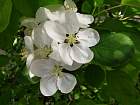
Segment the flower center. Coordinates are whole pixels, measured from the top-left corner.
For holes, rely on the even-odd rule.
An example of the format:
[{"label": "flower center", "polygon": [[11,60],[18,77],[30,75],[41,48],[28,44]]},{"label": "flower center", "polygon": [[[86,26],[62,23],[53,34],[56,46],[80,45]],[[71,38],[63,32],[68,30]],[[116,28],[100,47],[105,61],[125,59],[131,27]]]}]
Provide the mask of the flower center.
[{"label": "flower center", "polygon": [[52,51],[52,49],[48,47],[43,47],[45,48],[40,48],[35,50],[34,52],[35,58],[46,59],[47,59],[49,55]]},{"label": "flower center", "polygon": [[22,48],[24,49],[21,49],[20,55],[22,56],[21,59],[26,59],[29,54],[28,50],[26,48]]},{"label": "flower center", "polygon": [[70,45],[72,48],[73,44],[78,44],[79,42],[77,39],[75,34],[66,34],[66,38],[67,37],[64,42],[65,43],[71,44]]},{"label": "flower center", "polygon": [[53,70],[52,73],[53,75],[62,77],[63,75],[63,71],[62,73],[63,68],[59,65],[55,65]]}]

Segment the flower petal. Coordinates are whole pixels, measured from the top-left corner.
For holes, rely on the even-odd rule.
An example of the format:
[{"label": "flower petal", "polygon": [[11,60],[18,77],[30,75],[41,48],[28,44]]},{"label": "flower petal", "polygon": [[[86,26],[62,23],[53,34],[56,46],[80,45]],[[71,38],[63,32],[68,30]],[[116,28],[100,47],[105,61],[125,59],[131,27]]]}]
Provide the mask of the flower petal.
[{"label": "flower petal", "polygon": [[62,60],[59,53],[59,44],[57,42],[53,41],[51,45],[51,46],[53,50],[53,52],[48,56],[51,58],[59,62],[62,61]]},{"label": "flower petal", "polygon": [[41,93],[45,96],[51,96],[55,94],[58,89],[57,86],[57,78],[54,76],[48,76],[46,77],[41,79],[40,82],[40,89]]},{"label": "flower petal", "polygon": [[51,41],[52,41],[50,37],[48,35],[44,29],[43,24],[40,24],[39,26],[33,29],[32,34],[32,38],[34,42],[34,44],[37,46],[35,47],[42,48],[46,46],[50,46],[51,45]]},{"label": "flower petal", "polygon": [[70,65],[74,64],[73,63],[73,61],[70,56],[70,49],[71,49],[69,45],[64,43],[63,44],[59,44],[59,50],[60,56],[64,63]]},{"label": "flower petal", "polygon": [[45,8],[45,7],[41,7],[37,10],[36,15],[36,21],[39,23],[45,22],[48,18],[47,15],[48,11],[49,13],[48,9]]},{"label": "flower petal", "polygon": [[77,36],[79,41],[80,41],[80,44],[85,46],[90,47],[94,46],[99,42],[100,38],[100,37],[97,31],[91,28],[86,28],[88,29],[81,29],[79,32],[76,36]]},{"label": "flower petal", "polygon": [[45,30],[51,38],[57,42],[64,42],[65,38],[66,38],[66,34],[67,34],[64,27],[60,24],[56,22],[51,21],[47,21],[47,23],[46,21],[44,25],[45,29]]},{"label": "flower petal", "polygon": [[33,51],[33,42],[31,37],[29,36],[25,36],[24,39],[26,49],[30,52],[28,53],[32,53]]},{"label": "flower petal", "polygon": [[93,58],[93,53],[90,49],[90,48],[78,45],[74,45],[71,49],[70,55],[73,60],[79,63],[85,64],[83,63],[89,63]]},{"label": "flower petal", "polygon": [[47,15],[49,19],[49,20],[54,21],[61,23],[64,23],[65,21],[65,13],[63,9],[59,9],[59,10],[52,12],[49,10],[48,9]]},{"label": "flower petal", "polygon": [[52,69],[53,71],[54,65],[55,65],[54,60],[50,59],[38,59],[40,60],[35,60],[31,63],[30,68],[31,74],[32,72],[35,76],[44,77],[50,73],[51,71]]},{"label": "flower petal", "polygon": [[32,54],[29,54],[26,60],[26,65],[28,69],[29,69],[32,62],[34,58],[34,54],[30,53]]},{"label": "flower petal", "polygon": [[21,26],[24,26],[28,28],[33,29],[36,25],[37,27],[37,23],[35,19],[33,18],[27,18],[29,19],[25,19],[21,22]]},{"label": "flower petal", "polygon": [[28,74],[30,78],[32,78],[36,75],[32,74],[30,70],[29,69]]},{"label": "flower petal", "polygon": [[65,19],[66,17],[64,25],[67,32],[67,34],[74,34],[78,32],[80,27],[79,28],[79,23],[77,19],[76,13],[72,11],[66,11],[66,15]]},{"label": "flower petal", "polygon": [[77,13],[76,13],[78,21],[79,21],[80,25],[81,28],[85,28],[89,27],[89,23],[90,25],[94,20],[93,16],[92,15],[88,15]]},{"label": "flower petal", "polygon": [[73,71],[76,70],[82,66],[83,65],[74,61],[72,65],[62,64],[63,68],[64,68],[69,71]]},{"label": "flower petal", "polygon": [[67,10],[71,10],[75,12],[77,12],[77,7],[75,3],[73,2],[75,1],[70,0],[66,0],[64,1],[64,5],[66,9]]},{"label": "flower petal", "polygon": [[74,88],[77,82],[75,76],[73,76],[73,75],[68,73],[64,73],[62,77],[58,77],[57,85],[59,90],[63,93],[67,93],[71,92]]}]

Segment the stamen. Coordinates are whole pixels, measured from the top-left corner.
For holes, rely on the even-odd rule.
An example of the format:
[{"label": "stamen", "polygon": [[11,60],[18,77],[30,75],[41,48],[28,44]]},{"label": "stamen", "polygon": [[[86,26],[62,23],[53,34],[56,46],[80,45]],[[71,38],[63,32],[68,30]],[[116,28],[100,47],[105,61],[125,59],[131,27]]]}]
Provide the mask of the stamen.
[{"label": "stamen", "polygon": [[46,59],[47,59],[49,55],[52,51],[52,49],[47,47],[43,47],[45,48],[36,49],[34,52],[35,58]]},{"label": "stamen", "polygon": [[79,44],[80,43],[77,39],[77,38],[76,34],[66,34],[66,38],[67,37],[64,41],[64,43],[68,43],[72,48],[74,44]]},{"label": "stamen", "polygon": [[61,66],[57,65],[55,65],[53,71],[52,70],[52,75],[59,76],[63,76],[63,71],[62,73],[63,68]]}]

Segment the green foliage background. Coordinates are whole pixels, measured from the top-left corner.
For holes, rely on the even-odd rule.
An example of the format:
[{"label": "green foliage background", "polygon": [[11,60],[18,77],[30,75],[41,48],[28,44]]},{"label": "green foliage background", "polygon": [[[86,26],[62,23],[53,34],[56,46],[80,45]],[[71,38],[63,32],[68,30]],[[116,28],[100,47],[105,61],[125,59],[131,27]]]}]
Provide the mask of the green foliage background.
[{"label": "green foliage background", "polygon": [[[20,23],[23,17],[34,17],[36,10],[41,6],[54,5],[59,4],[63,4],[63,0],[0,0],[0,49],[6,50],[6,55],[0,55],[0,105],[140,105],[140,40],[140,0],[74,0],[78,8],[78,12],[94,15],[95,20],[91,27],[97,30],[100,34],[101,40],[99,44],[92,49],[95,54],[95,57],[91,63],[87,65],[83,65],[80,69],[72,73],[77,77],[78,83],[74,90],[69,94],[64,94],[57,92],[54,96],[50,97],[46,97],[42,96],[39,90],[39,79],[37,78],[30,79],[27,73],[27,70],[25,64],[25,60],[21,59],[21,50],[24,46],[23,35],[24,37],[22,30],[18,27],[20,27]],[[12,45],[16,37],[17,43]]]}]

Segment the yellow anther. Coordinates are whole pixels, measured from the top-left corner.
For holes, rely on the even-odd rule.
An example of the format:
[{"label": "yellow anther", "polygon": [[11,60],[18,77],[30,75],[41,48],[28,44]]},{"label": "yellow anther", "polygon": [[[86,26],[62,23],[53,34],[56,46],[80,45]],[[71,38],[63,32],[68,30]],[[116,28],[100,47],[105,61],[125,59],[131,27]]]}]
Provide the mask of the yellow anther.
[{"label": "yellow anther", "polygon": [[52,51],[52,49],[47,47],[43,47],[45,48],[40,48],[35,50],[34,52],[35,58],[46,59],[47,59],[49,55]]}]

